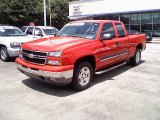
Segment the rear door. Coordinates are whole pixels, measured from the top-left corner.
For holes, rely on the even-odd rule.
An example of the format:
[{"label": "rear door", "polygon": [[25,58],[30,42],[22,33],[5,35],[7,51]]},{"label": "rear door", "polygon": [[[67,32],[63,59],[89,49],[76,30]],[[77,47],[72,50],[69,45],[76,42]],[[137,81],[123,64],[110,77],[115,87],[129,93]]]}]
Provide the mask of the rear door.
[{"label": "rear door", "polygon": [[[125,36],[125,33],[123,29],[120,28],[122,27],[118,25],[120,24],[116,24],[115,28],[114,25],[114,23],[108,23],[108,22],[104,24],[101,31],[101,35],[106,34],[110,34],[114,37],[112,39],[108,40],[102,40],[100,41],[101,47],[99,51],[99,60],[100,62],[98,66],[100,68],[104,68],[102,67],[108,66],[121,61],[127,58],[127,45],[126,43],[128,40],[127,36]],[[116,29],[118,30],[116,33]],[[116,35],[117,34],[119,35]]]},{"label": "rear door", "polygon": [[124,60],[126,60],[128,56],[128,52],[129,44],[128,37],[125,32],[124,29],[125,29],[123,25],[121,24],[123,23],[118,22],[116,24],[115,22],[115,27],[117,34],[118,35],[116,39],[116,43],[115,43],[117,47],[119,55],[118,55],[116,59],[119,61]]}]

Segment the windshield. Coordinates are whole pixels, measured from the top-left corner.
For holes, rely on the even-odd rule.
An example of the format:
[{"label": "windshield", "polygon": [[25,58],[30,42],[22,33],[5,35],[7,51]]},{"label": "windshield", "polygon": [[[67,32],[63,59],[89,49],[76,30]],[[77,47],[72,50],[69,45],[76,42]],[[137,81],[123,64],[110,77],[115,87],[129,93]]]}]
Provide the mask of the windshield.
[{"label": "windshield", "polygon": [[43,29],[44,33],[47,35],[54,35],[58,33],[58,30],[54,28],[52,29]]},{"label": "windshield", "polygon": [[70,23],[64,26],[59,33],[58,36],[62,36],[75,37],[81,37],[89,39],[95,39],[97,35],[97,32],[99,27],[99,23],[87,22],[83,22],[81,23]]},{"label": "windshield", "polygon": [[20,30],[20,29],[13,28],[11,29],[0,29],[0,36],[24,36],[27,35]]}]

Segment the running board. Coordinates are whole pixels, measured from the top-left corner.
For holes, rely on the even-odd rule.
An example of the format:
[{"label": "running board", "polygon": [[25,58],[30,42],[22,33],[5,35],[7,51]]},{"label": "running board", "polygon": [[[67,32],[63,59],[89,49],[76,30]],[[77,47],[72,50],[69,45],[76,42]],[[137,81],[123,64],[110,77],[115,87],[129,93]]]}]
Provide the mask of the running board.
[{"label": "running board", "polygon": [[125,62],[121,63],[120,63],[116,65],[102,70],[95,72],[95,74],[102,74],[109,71],[124,65],[127,63]]}]

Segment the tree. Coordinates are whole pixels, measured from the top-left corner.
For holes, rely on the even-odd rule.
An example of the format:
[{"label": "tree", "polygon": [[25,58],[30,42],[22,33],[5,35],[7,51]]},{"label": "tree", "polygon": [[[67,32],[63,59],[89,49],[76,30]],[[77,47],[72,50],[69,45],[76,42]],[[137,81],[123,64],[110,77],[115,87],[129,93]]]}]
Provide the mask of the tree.
[{"label": "tree", "polygon": [[68,4],[68,0],[52,0],[51,3],[51,14],[52,18],[53,22],[52,20],[52,25],[56,26],[58,28],[64,27],[62,26],[65,24],[69,21],[68,16],[68,11],[69,9]]},{"label": "tree", "polygon": [[[29,25],[29,22],[35,22],[36,25],[43,25],[43,0],[0,0],[0,24],[9,24],[14,25],[20,27],[25,25]],[[51,0],[51,11],[52,21],[52,25],[60,29],[65,23],[69,21],[68,16],[68,1],[70,0]],[[47,23],[49,23],[49,13],[47,10]]]}]

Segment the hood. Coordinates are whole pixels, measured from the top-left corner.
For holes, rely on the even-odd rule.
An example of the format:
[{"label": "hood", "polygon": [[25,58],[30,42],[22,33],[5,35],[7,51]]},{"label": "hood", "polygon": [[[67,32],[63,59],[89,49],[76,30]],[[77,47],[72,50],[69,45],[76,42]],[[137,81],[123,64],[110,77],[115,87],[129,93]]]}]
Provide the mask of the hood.
[{"label": "hood", "polygon": [[71,47],[76,46],[76,47],[82,45],[86,45],[86,44],[91,42],[91,40],[82,38],[70,37],[56,37],[52,38],[44,38],[37,40],[33,40],[35,41],[28,42],[22,45],[23,48],[31,50],[40,51],[46,52],[55,51],[61,51],[67,48]]},{"label": "hood", "polygon": [[3,36],[5,37],[0,37],[0,41],[7,42],[7,43],[16,42],[22,43],[31,41],[32,39],[33,41],[33,38],[28,36],[5,36],[7,37]]}]

